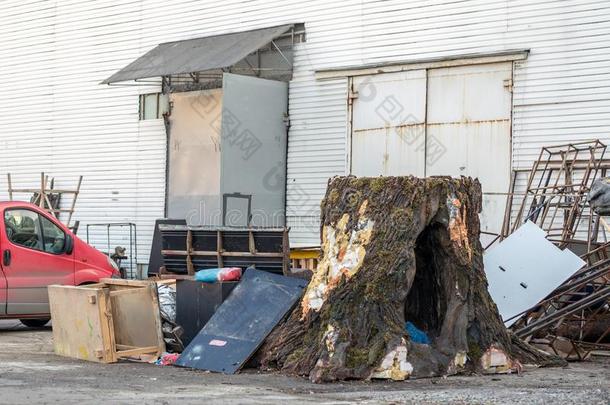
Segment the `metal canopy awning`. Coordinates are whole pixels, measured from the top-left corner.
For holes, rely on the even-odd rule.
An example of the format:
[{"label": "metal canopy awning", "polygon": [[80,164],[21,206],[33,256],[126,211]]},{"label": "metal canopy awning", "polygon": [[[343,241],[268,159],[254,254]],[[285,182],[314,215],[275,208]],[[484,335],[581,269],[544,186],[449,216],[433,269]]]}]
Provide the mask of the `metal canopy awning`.
[{"label": "metal canopy awning", "polygon": [[293,24],[274,27],[180,41],[162,43],[102,82],[102,85],[131,80],[199,72],[230,67],[293,28]]}]

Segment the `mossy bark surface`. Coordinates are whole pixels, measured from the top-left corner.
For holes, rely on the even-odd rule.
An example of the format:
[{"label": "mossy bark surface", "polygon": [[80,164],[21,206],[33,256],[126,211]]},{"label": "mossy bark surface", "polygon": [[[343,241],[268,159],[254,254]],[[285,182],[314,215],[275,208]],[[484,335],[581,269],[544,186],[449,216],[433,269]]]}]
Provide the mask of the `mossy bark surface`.
[{"label": "mossy bark surface", "polygon": [[[423,377],[468,372],[506,372],[519,369],[522,363],[547,364],[551,359],[521,342],[515,344],[502,323],[496,307],[488,294],[479,239],[480,230],[481,188],[477,180],[466,178],[435,177],[423,179],[412,177],[358,178],[351,176],[331,178],[321,208],[322,257],[302,301],[286,321],[273,331],[259,352],[262,367],[279,369],[284,372],[306,376],[317,382],[350,379]],[[430,344],[414,343],[404,327],[407,320],[428,335]]]}]

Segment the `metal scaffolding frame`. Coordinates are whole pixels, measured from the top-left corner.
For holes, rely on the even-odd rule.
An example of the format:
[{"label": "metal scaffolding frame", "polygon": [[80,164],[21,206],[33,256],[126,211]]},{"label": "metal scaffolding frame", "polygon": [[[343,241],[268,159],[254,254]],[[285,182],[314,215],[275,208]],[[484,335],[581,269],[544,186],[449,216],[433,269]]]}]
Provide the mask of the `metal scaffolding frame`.
[{"label": "metal scaffolding frame", "polygon": [[[594,180],[604,175],[610,167],[610,161],[604,161],[604,155],[607,147],[598,140],[546,147],[543,147],[538,158],[529,170],[515,170],[511,179],[502,231],[499,239],[504,239],[513,232],[526,221],[534,222],[547,233],[547,238],[555,243],[561,248],[566,247],[571,241],[578,240],[577,233],[583,231],[589,233],[590,225],[583,224],[583,220],[591,221],[593,217],[588,207],[587,195]],[[527,182],[521,201],[516,201],[515,187],[525,174]],[[588,238],[586,242],[590,243],[592,239]],[[513,217],[515,207],[517,211]],[[599,223],[595,226],[599,230]]]}]

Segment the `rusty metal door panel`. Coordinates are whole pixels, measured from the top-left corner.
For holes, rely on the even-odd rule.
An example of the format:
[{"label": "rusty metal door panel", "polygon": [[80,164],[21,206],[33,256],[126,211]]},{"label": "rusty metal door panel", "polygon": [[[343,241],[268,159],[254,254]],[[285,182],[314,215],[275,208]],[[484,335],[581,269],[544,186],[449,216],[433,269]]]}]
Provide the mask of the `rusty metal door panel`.
[{"label": "rusty metal door panel", "polygon": [[393,127],[377,129],[354,131],[352,139],[352,174],[359,176],[400,175],[413,175],[421,177],[425,176],[424,169],[425,160],[424,141],[425,124],[420,124],[407,127]]},{"label": "rusty metal door panel", "polygon": [[468,176],[477,177],[483,186],[485,192],[506,192],[510,178],[510,120],[502,121],[467,123],[429,124],[427,128],[428,149],[426,174],[429,176],[434,175]]},{"label": "rusty metal door panel", "polygon": [[352,134],[351,172],[357,176],[408,175],[424,176],[425,142],[426,74],[425,69],[405,72],[393,73],[359,77],[353,79]]},{"label": "rusty metal door panel", "polygon": [[500,63],[494,64],[474,65],[428,70],[428,88],[429,94],[427,116],[428,124],[441,123],[466,123],[483,121],[510,120],[511,102],[510,81],[512,77],[512,63]]},{"label": "rusty metal door panel", "polygon": [[510,121],[495,121],[497,122],[461,124],[429,124],[427,130],[427,163],[426,170],[427,176],[440,175],[449,175],[457,178],[462,175],[478,178],[482,186],[483,194],[483,207],[481,215],[481,231],[496,233],[500,231],[505,208],[506,196],[488,193],[507,192],[510,179]]},{"label": "rusty metal door panel", "polygon": [[499,63],[382,74],[352,78],[352,119],[351,172],[359,176],[396,175],[412,174],[417,176],[448,175],[456,177],[462,175],[475,177],[480,180],[484,192],[481,219],[482,231],[500,232],[506,198],[492,193],[504,192],[508,189],[511,163],[511,95],[512,63]]},{"label": "rusty metal door panel", "polygon": [[372,129],[368,130],[353,131],[352,140],[352,151],[351,156],[352,168],[351,173],[357,176],[376,176],[385,174],[384,165],[387,147],[386,139],[387,135],[385,129]]},{"label": "rusty metal door panel", "polygon": [[483,193],[483,208],[481,216],[481,231],[500,232],[506,197],[488,193],[506,192],[510,181],[511,155],[511,103],[510,82],[512,75],[512,67],[510,63],[494,64],[435,69],[428,71],[428,98],[426,146],[426,175],[472,176],[478,178],[482,185]]}]

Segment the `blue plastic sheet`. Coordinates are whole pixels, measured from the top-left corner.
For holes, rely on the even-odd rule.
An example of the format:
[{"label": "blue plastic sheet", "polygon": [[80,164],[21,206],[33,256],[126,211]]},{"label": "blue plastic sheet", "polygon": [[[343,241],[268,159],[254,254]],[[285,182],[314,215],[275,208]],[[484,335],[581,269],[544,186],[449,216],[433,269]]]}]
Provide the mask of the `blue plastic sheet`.
[{"label": "blue plastic sheet", "polygon": [[431,344],[430,340],[427,334],[423,331],[419,329],[411,322],[407,321],[405,325],[405,328],[408,333],[410,338],[412,342],[416,343],[425,344]]}]

